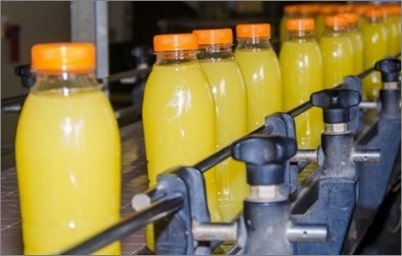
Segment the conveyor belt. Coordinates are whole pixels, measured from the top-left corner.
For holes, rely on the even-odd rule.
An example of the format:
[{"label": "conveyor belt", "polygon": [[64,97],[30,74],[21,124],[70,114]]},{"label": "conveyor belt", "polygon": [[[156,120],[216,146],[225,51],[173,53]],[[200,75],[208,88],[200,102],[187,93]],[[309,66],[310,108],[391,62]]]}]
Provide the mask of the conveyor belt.
[{"label": "conveyor belt", "polygon": [[[137,122],[121,128],[122,148],[122,192],[121,209],[120,213],[123,218],[134,211],[131,206],[131,199],[134,194],[144,191],[147,187],[146,166],[142,126],[142,122]],[[23,253],[21,235],[21,221],[19,209],[19,202],[15,167],[1,171],[1,255],[20,255]],[[145,243],[144,238],[144,230],[138,232],[133,234],[121,241],[122,243],[122,254],[126,255],[134,253],[143,248]]]}]

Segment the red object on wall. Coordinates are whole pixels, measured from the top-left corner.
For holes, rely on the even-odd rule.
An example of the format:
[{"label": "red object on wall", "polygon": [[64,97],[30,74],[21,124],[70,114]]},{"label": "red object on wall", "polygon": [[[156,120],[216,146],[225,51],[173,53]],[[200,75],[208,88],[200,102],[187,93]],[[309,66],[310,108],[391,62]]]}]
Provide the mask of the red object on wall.
[{"label": "red object on wall", "polygon": [[20,42],[19,38],[20,26],[18,25],[6,25],[5,28],[5,36],[10,42],[10,48],[9,61],[12,62],[18,62],[20,58]]}]

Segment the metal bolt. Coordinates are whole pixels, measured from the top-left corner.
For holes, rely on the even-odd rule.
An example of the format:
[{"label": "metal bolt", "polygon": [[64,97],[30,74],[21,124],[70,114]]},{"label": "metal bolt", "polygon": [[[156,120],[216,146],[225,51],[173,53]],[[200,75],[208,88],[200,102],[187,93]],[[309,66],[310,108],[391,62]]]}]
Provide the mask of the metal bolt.
[{"label": "metal bolt", "polygon": [[326,133],[329,134],[342,134],[348,132],[348,127],[347,123],[335,123],[331,124],[326,124]]}]

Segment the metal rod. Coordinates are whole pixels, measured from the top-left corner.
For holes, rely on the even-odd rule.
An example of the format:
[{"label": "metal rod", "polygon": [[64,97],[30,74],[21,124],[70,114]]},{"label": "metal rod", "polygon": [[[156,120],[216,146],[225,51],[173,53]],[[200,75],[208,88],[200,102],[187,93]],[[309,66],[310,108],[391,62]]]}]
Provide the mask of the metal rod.
[{"label": "metal rod", "polygon": [[288,114],[294,118],[295,117],[308,110],[309,109],[313,106],[310,101],[309,101],[302,104],[287,112],[287,114]]},{"label": "metal rod", "polygon": [[132,207],[137,211],[139,211],[151,205],[153,201],[156,201],[166,196],[167,194],[165,190],[162,186],[158,184],[156,187],[149,188],[149,189],[142,193],[137,194],[133,196],[131,203]]},{"label": "metal rod", "polygon": [[151,68],[145,68],[141,69],[137,69],[126,71],[121,72],[110,75],[109,77],[103,78],[103,82],[107,83],[119,81],[124,78],[132,77],[136,77],[148,74],[150,72]]},{"label": "metal rod", "polygon": [[362,101],[361,103],[360,101],[359,108],[364,109],[376,109],[378,105],[378,103],[374,101]]},{"label": "metal rod", "polygon": [[328,228],[326,225],[312,224],[293,224],[289,228],[288,227],[286,232],[288,240],[291,242],[326,242],[328,238]]},{"label": "metal rod", "polygon": [[[227,146],[218,151],[194,165],[194,168],[198,169],[201,173],[205,172],[212,167],[217,164],[229,157],[231,154],[231,145],[233,144],[231,144]],[[264,130],[265,126],[261,126],[250,133],[243,137],[246,137],[250,135]]]},{"label": "metal rod", "polygon": [[193,227],[192,231],[194,239],[198,241],[235,241],[237,238],[237,222],[231,223],[198,223],[197,221],[193,221]]},{"label": "metal rod", "polygon": [[1,107],[3,108],[9,105],[20,104],[22,104],[25,100],[27,96],[27,94],[19,94],[21,95],[13,96],[1,99]]},{"label": "metal rod", "polygon": [[317,150],[315,149],[299,149],[296,154],[296,155],[293,156],[290,161],[293,162],[307,161],[310,162],[317,161]]},{"label": "metal rod", "polygon": [[88,255],[110,244],[111,243],[123,238],[152,222],[154,222],[178,210],[182,207],[184,200],[181,195],[177,195],[169,199],[165,199],[155,202],[149,207],[140,212],[137,212],[129,216],[123,220],[102,232],[83,242],[76,246],[60,254],[63,255]]},{"label": "metal rod", "polygon": [[379,162],[381,159],[381,151],[378,149],[360,149],[352,153],[352,158],[354,162]]}]

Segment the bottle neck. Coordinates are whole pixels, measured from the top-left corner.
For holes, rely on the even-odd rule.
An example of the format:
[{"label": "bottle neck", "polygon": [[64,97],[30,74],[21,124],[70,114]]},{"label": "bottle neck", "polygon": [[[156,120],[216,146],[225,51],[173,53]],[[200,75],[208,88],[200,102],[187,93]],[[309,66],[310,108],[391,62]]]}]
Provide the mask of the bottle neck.
[{"label": "bottle neck", "polygon": [[156,52],[156,60],[155,64],[158,65],[178,64],[183,63],[195,61],[197,60],[197,55],[198,51],[194,50],[177,50],[173,51]]},{"label": "bottle neck", "polygon": [[197,58],[201,60],[208,59],[229,59],[234,58],[233,51],[231,47],[233,45],[229,44],[210,44],[208,45],[200,45],[200,50],[197,56]]},{"label": "bottle neck", "polygon": [[237,44],[236,49],[256,49],[254,48],[263,49],[271,49],[272,47],[270,41],[270,37],[250,37],[248,38],[237,38]]},{"label": "bottle neck", "polygon": [[383,17],[375,17],[367,18],[366,16],[365,20],[367,24],[382,24],[384,20]]},{"label": "bottle neck", "polygon": [[69,92],[79,90],[86,90],[101,89],[100,85],[97,81],[93,72],[83,73],[59,72],[55,72],[41,71],[40,70],[35,72],[36,76],[36,80],[35,85],[31,88],[31,92],[51,91],[49,90],[58,91]]},{"label": "bottle neck", "polygon": [[348,32],[347,27],[328,26],[327,26],[326,25],[324,32],[323,31],[323,36],[339,36],[344,35]]},{"label": "bottle neck", "polygon": [[297,42],[304,41],[302,42],[316,41],[315,37],[314,32],[313,30],[297,30],[293,31],[289,31],[288,34],[287,41],[299,41]]}]

